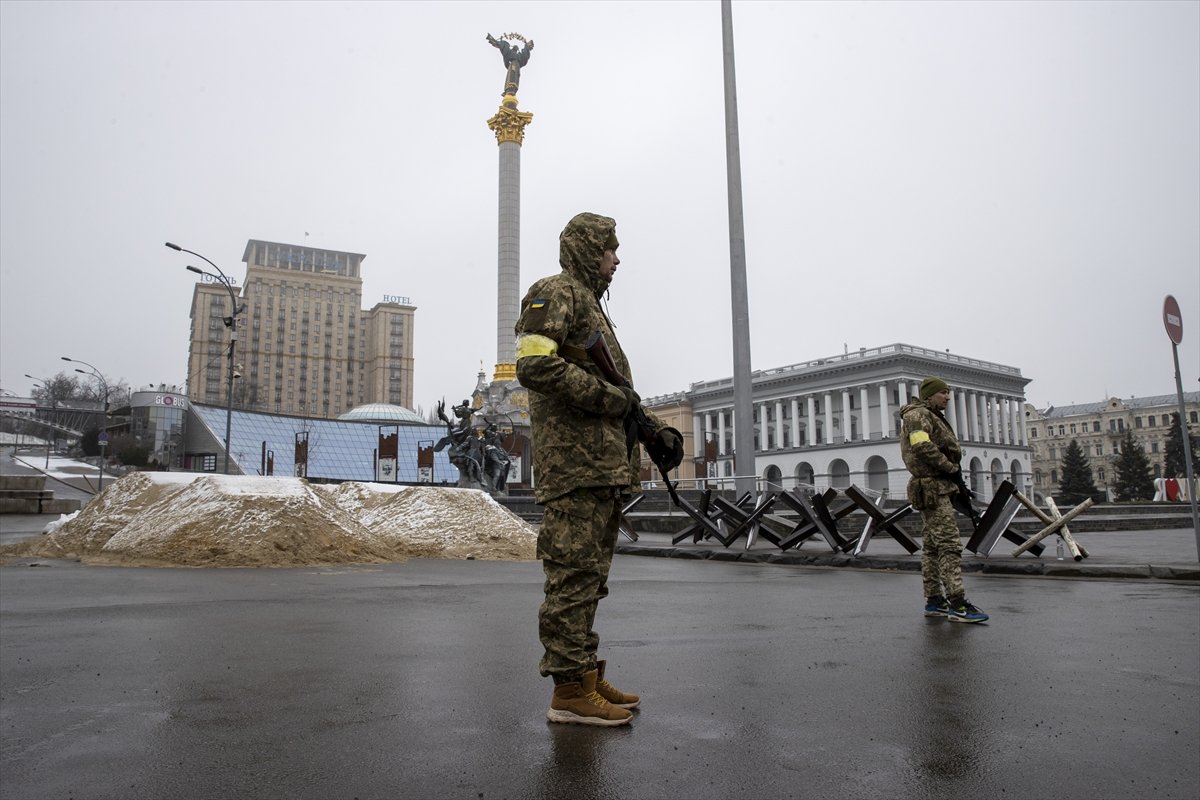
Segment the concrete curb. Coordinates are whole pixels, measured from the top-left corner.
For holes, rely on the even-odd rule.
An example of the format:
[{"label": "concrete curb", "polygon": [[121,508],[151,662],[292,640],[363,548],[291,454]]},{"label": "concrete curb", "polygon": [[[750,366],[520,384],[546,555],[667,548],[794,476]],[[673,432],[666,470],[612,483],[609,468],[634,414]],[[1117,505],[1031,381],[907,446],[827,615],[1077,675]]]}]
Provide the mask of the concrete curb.
[{"label": "concrete curb", "polygon": [[1162,579],[1177,580],[1200,581],[1200,566],[1172,565],[1150,565],[1149,567],[1152,577]]}]

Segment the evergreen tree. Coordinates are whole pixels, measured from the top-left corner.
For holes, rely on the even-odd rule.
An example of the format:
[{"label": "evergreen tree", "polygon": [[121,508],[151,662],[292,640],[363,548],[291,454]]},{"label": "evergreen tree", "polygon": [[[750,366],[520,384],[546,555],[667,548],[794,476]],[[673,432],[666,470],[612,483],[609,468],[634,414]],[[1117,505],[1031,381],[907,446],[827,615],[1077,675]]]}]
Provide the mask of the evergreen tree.
[{"label": "evergreen tree", "polygon": [[1060,498],[1065,503],[1073,506],[1092,496],[1098,492],[1093,480],[1093,476],[1088,457],[1075,439],[1072,439],[1064,453],[1061,465],[1061,479],[1059,487]]},{"label": "evergreen tree", "polygon": [[149,448],[142,444],[137,437],[131,434],[120,434],[113,437],[109,445],[109,452],[123,465],[138,467],[146,467],[150,452]]},{"label": "evergreen tree", "polygon": [[82,432],[80,442],[80,446],[85,456],[93,457],[101,454],[98,437],[100,432],[99,427],[92,427]]},{"label": "evergreen tree", "polygon": [[1149,500],[1155,495],[1150,463],[1141,446],[1136,443],[1131,431],[1127,430],[1121,442],[1121,451],[1114,461],[1115,480],[1113,485],[1119,501]]},{"label": "evergreen tree", "polygon": [[[1164,469],[1164,477],[1175,477],[1186,476],[1186,463],[1184,459],[1184,450],[1180,419],[1178,413],[1173,413],[1169,432],[1165,444]],[[1192,460],[1193,470],[1197,467],[1197,436],[1189,431],[1189,439],[1192,446]]]}]

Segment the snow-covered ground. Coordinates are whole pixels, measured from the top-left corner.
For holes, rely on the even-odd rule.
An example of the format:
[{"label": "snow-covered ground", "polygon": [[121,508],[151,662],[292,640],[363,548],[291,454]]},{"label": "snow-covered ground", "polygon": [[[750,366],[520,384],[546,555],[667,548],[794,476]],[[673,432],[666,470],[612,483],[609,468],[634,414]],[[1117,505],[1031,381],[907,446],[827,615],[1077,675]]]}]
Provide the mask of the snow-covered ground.
[{"label": "snow-covered ground", "polygon": [[[413,557],[530,560],[535,559],[536,531],[482,491],[437,487],[410,487],[365,483],[345,483],[335,486],[311,484],[300,478],[153,472],[136,472],[112,482],[80,512],[50,525],[46,536],[4,548],[5,554],[79,558],[97,563],[197,566],[283,566],[326,563],[376,563]],[[52,461],[51,468],[67,475],[70,467]]]},{"label": "snow-covered ground", "polygon": [[[51,454],[48,463],[44,454],[21,452],[13,456],[14,461],[52,477],[63,479],[85,477],[95,481],[99,476],[99,468],[86,462]],[[106,468],[105,475],[107,479],[111,474]]]},{"label": "snow-covered ground", "polygon": [[22,433],[15,433],[4,431],[0,431],[0,446],[39,447],[44,448],[46,444],[45,440],[38,437]]}]

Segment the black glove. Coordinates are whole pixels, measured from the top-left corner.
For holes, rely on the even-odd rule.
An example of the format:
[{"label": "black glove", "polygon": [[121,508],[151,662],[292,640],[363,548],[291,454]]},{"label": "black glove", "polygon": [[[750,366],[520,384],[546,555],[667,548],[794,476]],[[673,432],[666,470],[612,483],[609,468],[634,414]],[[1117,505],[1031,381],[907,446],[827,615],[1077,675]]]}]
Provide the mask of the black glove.
[{"label": "black glove", "polygon": [[646,447],[652,461],[665,473],[674,469],[680,465],[684,457],[683,438],[679,431],[671,427],[664,427],[655,433],[653,440],[647,443]]},{"label": "black glove", "polygon": [[627,450],[627,455],[631,456],[639,436],[639,420],[646,418],[640,404],[640,395],[630,387],[626,386],[612,386],[622,394],[625,404],[618,416],[622,417]]}]

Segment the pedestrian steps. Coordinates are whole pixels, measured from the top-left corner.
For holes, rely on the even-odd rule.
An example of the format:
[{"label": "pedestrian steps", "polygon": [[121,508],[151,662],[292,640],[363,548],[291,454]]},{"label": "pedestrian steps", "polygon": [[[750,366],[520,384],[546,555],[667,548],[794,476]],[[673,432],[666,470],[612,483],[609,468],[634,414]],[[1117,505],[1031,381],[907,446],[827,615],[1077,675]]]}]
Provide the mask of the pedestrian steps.
[{"label": "pedestrian steps", "polygon": [[54,491],[45,489],[46,475],[0,475],[0,514],[68,514],[79,510],[82,503],[77,499],[54,498]]}]

